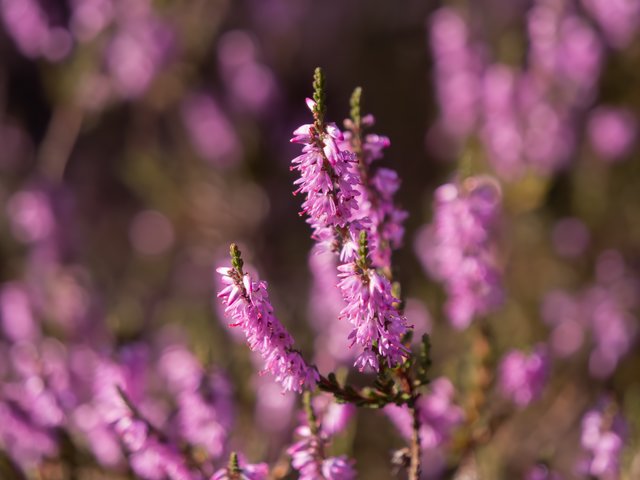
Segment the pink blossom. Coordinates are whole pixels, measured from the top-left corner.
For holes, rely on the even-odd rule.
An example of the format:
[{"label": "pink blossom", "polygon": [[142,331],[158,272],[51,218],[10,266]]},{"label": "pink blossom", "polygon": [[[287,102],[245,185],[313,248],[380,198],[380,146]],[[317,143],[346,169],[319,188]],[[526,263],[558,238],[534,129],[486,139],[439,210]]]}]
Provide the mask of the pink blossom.
[{"label": "pink blossom", "polygon": [[266,288],[266,282],[252,279],[248,272],[241,275],[233,268],[220,268],[216,270],[222,275],[222,281],[225,286],[218,294],[226,308],[225,313],[234,321],[229,326],[240,326],[244,332],[250,349],[259,352],[265,364],[264,371],[270,372],[281,385],[284,391],[292,390],[300,392],[305,388],[309,388],[317,382],[319,377],[315,368],[307,366],[299,352],[293,350],[293,339],[274,314]]},{"label": "pink blossom", "polygon": [[461,183],[449,183],[438,188],[435,193],[435,210],[433,222],[419,233],[415,246],[416,252],[427,272],[445,285],[449,298],[445,307],[449,319],[454,327],[461,329],[467,327],[475,317],[488,314],[501,304],[503,296],[501,277],[495,250],[501,198],[500,188],[496,181],[489,177],[469,177]]},{"label": "pink blossom", "polygon": [[[360,194],[356,188],[360,181],[356,171],[357,159],[354,154],[339,147],[340,143],[343,139],[343,133],[333,124],[326,124],[323,132],[316,132],[316,126],[307,123],[295,130],[291,142],[303,144],[303,154],[292,160],[291,170],[298,170],[301,176],[293,183],[298,186],[294,194],[302,193],[306,196],[302,204],[302,212],[309,217],[307,221],[313,229],[313,238],[326,248],[333,249],[334,237],[334,228],[348,226],[354,219],[354,214],[358,209],[357,198]],[[307,98],[307,103],[312,111],[315,105],[314,101]]]},{"label": "pink blossom", "polygon": [[349,262],[338,267],[340,280],[338,285],[342,292],[346,305],[341,312],[340,317],[350,322],[353,328],[349,336],[352,345],[357,344],[362,347],[364,351],[356,360],[355,364],[361,371],[368,368],[379,371],[379,364],[376,353],[387,360],[389,366],[395,366],[409,353],[402,343],[402,337],[408,330],[407,320],[393,305],[400,301],[392,295],[390,283],[386,277],[373,268],[364,267],[357,262]]},{"label": "pink blossom", "polygon": [[613,162],[621,159],[630,152],[636,138],[638,127],[637,122],[632,112],[624,109],[601,106],[594,110],[589,117],[588,128],[588,132],[591,143],[596,152],[603,160]]},{"label": "pink blossom", "polygon": [[621,414],[616,411],[617,408],[610,399],[603,398],[595,408],[589,411],[583,416],[582,423],[581,443],[586,455],[579,467],[581,472],[602,480],[613,480],[619,478],[621,456],[627,434],[627,426]]},{"label": "pink blossom", "polygon": [[545,385],[549,372],[548,357],[543,347],[539,346],[535,351],[528,355],[523,352],[516,350],[510,351],[502,360],[499,369],[499,384],[500,390],[505,397],[509,398],[519,406],[524,407],[539,397]]},{"label": "pink blossom", "polygon": [[325,450],[329,441],[329,437],[326,433],[320,432],[314,433],[310,427],[306,425],[301,425],[296,429],[296,433],[299,438],[298,442],[287,449],[287,453],[292,457],[292,467],[300,473],[299,480],[317,480],[321,479],[330,480],[352,480],[357,476],[352,462],[346,456],[332,457],[325,457]]}]

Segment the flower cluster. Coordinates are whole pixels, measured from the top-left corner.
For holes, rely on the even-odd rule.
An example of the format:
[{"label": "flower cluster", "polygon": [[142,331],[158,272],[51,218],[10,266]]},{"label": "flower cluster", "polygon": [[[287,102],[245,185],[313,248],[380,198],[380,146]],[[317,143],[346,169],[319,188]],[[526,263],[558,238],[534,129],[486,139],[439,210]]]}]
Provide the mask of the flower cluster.
[{"label": "flower cluster", "polygon": [[331,437],[343,429],[352,412],[350,406],[335,406],[333,414],[327,410],[328,418],[323,416],[318,420],[313,406],[309,403],[310,399],[305,396],[305,407],[307,411],[307,420],[295,430],[299,440],[286,451],[292,458],[292,466],[300,475],[300,480],[351,480],[357,477],[353,466],[353,462],[345,456],[333,457],[327,457],[325,451]]},{"label": "flower cluster", "polygon": [[[603,41],[588,19],[576,13],[573,2],[535,0],[526,13],[528,49],[520,67],[494,60],[489,55],[487,45],[492,39],[484,39],[475,34],[472,22],[458,9],[444,6],[434,14],[430,23],[431,43],[435,60],[436,85],[440,110],[440,119],[433,134],[442,131],[459,144],[476,135],[494,169],[504,179],[519,179],[530,170],[546,176],[566,166],[576,146],[580,124],[575,118],[588,114],[602,69],[604,53]],[[626,45],[638,28],[638,8],[599,0],[583,0],[584,7],[600,25],[607,39],[615,46]],[[610,135],[604,132],[596,136]],[[625,119],[627,125],[633,124]]]},{"label": "flower cluster", "polygon": [[[127,465],[138,477],[146,480],[165,479],[201,480],[213,471],[213,461],[224,452],[234,413],[225,403],[229,395],[218,381],[206,377],[200,364],[186,348],[174,339],[164,343],[166,348],[153,349],[150,345],[170,333],[163,330],[147,344],[126,341],[119,345],[105,331],[99,311],[93,311],[87,271],[63,261],[64,238],[57,226],[64,218],[60,216],[64,197],[54,190],[34,187],[16,193],[9,201],[9,217],[17,238],[30,247],[25,278],[0,286],[0,357],[2,361],[0,400],[0,448],[8,454],[16,468],[28,475],[46,460],[60,455],[66,442],[72,442],[77,451],[88,451],[98,467],[117,471]],[[191,448],[201,451],[198,462],[193,462],[184,452]],[[161,369],[151,368],[156,359]],[[201,390],[210,390],[206,399]]]},{"label": "flower cluster", "polygon": [[270,372],[281,385],[284,391],[293,391],[300,392],[304,389],[312,387],[319,379],[316,369],[307,365],[299,352],[293,350],[293,339],[276,317],[269,299],[266,282],[252,279],[250,274],[242,272],[242,262],[238,249],[233,245],[231,249],[233,267],[217,268],[225,287],[217,294],[226,307],[225,312],[233,321],[232,326],[240,326],[244,332],[250,349],[259,352],[265,363],[264,370]]},{"label": "flower cluster", "polygon": [[499,388],[504,396],[511,399],[517,405],[523,407],[527,405],[540,396],[548,376],[549,360],[544,347],[540,346],[528,355],[521,351],[517,350],[512,350],[503,357],[499,367]]},{"label": "flower cluster", "polygon": [[635,2],[629,2],[622,0],[615,0],[611,1],[603,0],[581,0],[581,3],[601,29],[607,42],[613,47],[617,49],[621,49],[625,47],[630,43],[637,32],[640,21],[640,6]]},{"label": "flower cluster", "polygon": [[387,278],[368,265],[368,256],[366,246],[366,234],[362,232],[363,243],[361,247],[361,259],[338,266],[340,281],[338,285],[342,292],[346,305],[339,316],[350,322],[354,327],[349,336],[353,344],[357,343],[365,350],[357,358],[355,364],[361,371],[368,367],[378,372],[380,367],[377,354],[385,358],[390,366],[400,363],[404,357],[408,355],[408,351],[402,343],[402,337],[407,331],[406,319],[398,311],[395,305],[399,300],[393,295],[391,285]]},{"label": "flower cluster", "polygon": [[433,223],[422,230],[419,234],[415,245],[416,251],[426,270],[438,280],[444,283],[448,296],[446,312],[453,326],[460,329],[467,327],[475,317],[484,315],[492,311],[502,302],[503,292],[501,285],[501,274],[498,268],[495,250],[496,234],[501,198],[500,188],[496,182],[488,177],[470,177],[459,183],[449,183],[438,188],[435,193],[435,209]]},{"label": "flower cluster", "polygon": [[230,387],[226,378],[214,371],[206,378],[204,370],[191,352],[181,345],[173,345],[165,349],[159,363],[161,376],[175,399],[176,409],[172,431],[180,432],[180,438],[196,448],[201,448],[213,458],[219,458],[225,453],[226,442],[232,427],[233,410]]},{"label": "flower cluster", "polygon": [[372,172],[372,164],[383,157],[383,150],[389,147],[390,141],[388,137],[371,133],[365,134],[365,130],[373,126],[376,121],[371,113],[362,117],[360,109],[361,89],[357,88],[352,96],[351,103],[351,118],[344,121],[346,131],[341,146],[355,154],[358,160],[358,171],[360,182],[357,187],[360,194],[358,198],[358,215],[367,231],[372,260],[372,265],[390,272],[392,251],[400,247],[403,241],[404,231],[403,223],[409,215],[394,203],[394,196],[400,185],[400,180],[396,172],[388,168],[379,167]]},{"label": "flower cluster", "polygon": [[605,378],[611,375],[622,358],[630,351],[639,329],[631,312],[638,304],[639,280],[629,269],[619,252],[611,250],[601,253],[596,263],[596,282],[580,291],[573,293],[558,290],[548,293],[543,302],[542,309],[542,316],[545,322],[553,328],[550,339],[551,348],[559,357],[566,357],[576,352],[585,342],[585,335],[590,331],[592,335],[592,348],[589,359],[589,370],[595,378]]},{"label": "flower cluster", "polygon": [[288,449],[287,452],[292,458],[292,465],[295,470],[299,472],[301,480],[316,480],[320,479],[333,480],[351,480],[357,478],[351,461],[344,456],[323,458],[323,452],[325,439],[313,434],[308,426],[301,426],[296,429],[296,434],[300,437],[299,441]]},{"label": "flower cluster", "polygon": [[429,20],[430,45],[433,51],[435,79],[435,86],[440,108],[440,128],[457,140],[462,139],[471,133],[476,124],[478,113],[478,91],[477,86],[480,81],[482,61],[481,49],[471,46],[470,30],[467,24],[460,14],[453,9],[444,7],[436,11]]},{"label": "flower cluster", "polygon": [[190,472],[183,455],[174,445],[163,440],[159,434],[153,428],[149,421],[142,417],[137,409],[129,398],[129,393],[133,379],[127,382],[126,374],[119,365],[111,363],[105,363],[98,366],[94,390],[94,406],[105,423],[111,427],[126,450],[132,470],[140,477],[149,480],[161,480],[167,478],[171,480],[188,480],[198,478],[195,473]]},{"label": "flower cluster", "polygon": [[611,480],[620,478],[620,459],[626,435],[626,425],[620,414],[616,412],[616,405],[611,401],[604,398],[596,408],[587,412],[582,419],[582,428],[581,443],[587,455],[580,469],[585,473],[601,480]]},{"label": "flower cluster", "polygon": [[592,110],[587,127],[591,145],[600,158],[606,161],[613,162],[621,160],[632,150],[638,131],[638,123],[632,112],[626,109],[602,106]]},{"label": "flower cluster", "polygon": [[[424,172],[438,155],[458,160],[446,184],[436,190],[431,224],[419,230],[414,248],[427,274],[444,288],[394,265],[393,255],[402,245],[408,213],[396,203],[401,177],[382,162],[392,142],[374,132],[374,116],[361,112],[361,88],[352,93],[349,118],[337,125],[327,120],[323,74],[316,69],[312,99],[306,101],[313,119],[293,131],[291,142],[303,151],[289,163],[303,215],[312,232],[310,292],[300,296],[300,246],[281,211],[281,188],[265,189],[262,180],[279,176],[282,139],[269,136],[285,129],[295,73],[271,55],[292,44],[287,54],[302,58],[320,30],[329,46],[356,54],[362,43],[354,32],[381,33],[341,21],[350,9],[329,9],[321,2],[262,1],[189,3],[146,0],[0,0],[0,50],[0,199],[4,200],[0,234],[0,479],[137,477],[143,480],[263,480],[286,477],[307,480],[353,480],[357,464],[343,452],[363,453],[358,475],[370,479],[389,476],[368,459],[402,441],[391,462],[407,480],[509,476],[537,480],[558,480],[569,476],[605,480],[638,477],[634,443],[634,372],[638,367],[640,287],[637,254],[640,169],[624,159],[637,159],[640,133],[636,80],[640,38],[640,0],[558,0],[447,2],[424,19],[428,38],[438,114],[430,127]],[[211,254],[228,238],[239,236],[259,248],[290,281],[292,313],[306,312],[314,334],[303,339],[314,363],[307,362],[274,312],[266,282],[244,265],[236,246],[231,248],[231,264],[217,270],[217,318],[231,326],[232,339],[251,347],[245,359],[209,319]],[[423,156],[407,142],[434,112],[419,107],[420,92],[407,88],[393,104],[416,103],[391,120],[402,133],[398,153]],[[403,438],[369,439],[369,413],[347,428],[357,408],[375,409],[388,416]],[[420,18],[411,8],[394,10],[393,34],[404,35]],[[407,189],[415,198],[436,177],[415,174]],[[382,1],[367,3],[367,21],[386,11]],[[386,69],[373,84],[394,85],[394,69]],[[423,303],[452,323],[453,329],[431,320]],[[345,79],[354,66],[339,62],[329,67]],[[582,416],[585,404],[607,388],[606,396]],[[508,256],[499,252],[498,233],[509,239]],[[511,292],[503,314],[492,315],[504,301],[506,284]],[[528,408],[545,391],[546,408]],[[489,401],[498,393],[517,406]],[[569,439],[561,449],[535,448]],[[543,296],[542,327],[534,312]],[[232,376],[203,362],[221,362]],[[302,392],[304,415],[293,414]],[[494,352],[505,352],[494,373]],[[596,381],[583,381],[576,373],[588,372]],[[546,427],[519,432],[540,420]],[[157,326],[183,319],[179,328]],[[305,29],[307,13],[318,25]],[[398,271],[410,281],[400,288]],[[304,319],[296,330],[309,335]],[[269,435],[266,447],[256,433]]]},{"label": "flower cluster", "polygon": [[[359,183],[359,178],[356,172],[357,159],[351,152],[339,148],[338,141],[343,140],[343,133],[333,124],[322,124],[320,132],[317,124],[304,124],[294,131],[292,142],[303,144],[303,154],[292,160],[292,170],[300,171],[300,178],[293,183],[299,187],[293,194],[302,193],[306,195],[302,207],[302,213],[308,215],[308,222],[313,230],[313,238],[321,244],[331,249],[335,249],[334,236],[336,227],[344,228],[354,220],[354,213],[358,208],[356,197],[360,195],[356,187]],[[320,108],[314,100],[308,99],[307,104],[313,113]]]},{"label": "flower cluster", "polygon": [[[63,7],[50,4],[46,8],[36,0],[1,0],[0,13],[10,37],[25,56],[32,58],[42,57],[51,62],[61,62],[72,55],[74,48],[93,41],[100,35],[106,35],[107,39],[99,44],[105,46],[99,53],[104,59],[105,72],[96,71],[89,75],[86,83],[90,84],[93,98],[82,99],[94,105],[107,97],[112,91],[126,98],[138,97],[147,90],[169,56],[174,42],[174,32],[167,21],[157,15],[147,2],[142,1],[133,6],[121,0],[72,0],[66,8],[70,11],[63,13]],[[69,18],[68,24],[56,24],[60,16]]]},{"label": "flower cluster", "polygon": [[[23,472],[29,472],[47,458],[59,455],[64,431],[76,445],[87,449],[103,468],[120,469],[125,460],[138,477],[147,480],[163,479],[202,480],[204,473],[190,469],[188,457],[179,446],[204,449],[198,463],[203,471],[212,469],[211,460],[219,456],[225,448],[233,412],[224,404],[224,388],[197,375],[201,368],[193,356],[182,346],[173,344],[160,358],[161,369],[174,368],[171,374],[152,375],[151,350],[142,344],[128,344],[111,353],[109,344],[93,345],[82,342],[71,342],[65,347],[56,339],[44,335],[33,316],[29,328],[20,332],[13,329],[12,336],[20,335],[20,340],[8,350],[0,339],[0,356],[10,352],[10,366],[2,371],[3,387],[0,393],[0,446]],[[24,296],[22,305],[16,303],[16,291],[8,295],[5,286],[2,291],[2,327],[20,319],[27,319],[30,297]],[[162,377],[168,380],[169,388],[163,392],[151,391],[149,384],[161,381]],[[217,391],[209,396],[220,400],[210,404],[198,391],[203,386]],[[175,410],[159,401],[160,396],[176,401]],[[183,352],[179,359],[173,352]],[[176,418],[173,425],[168,418]]]}]

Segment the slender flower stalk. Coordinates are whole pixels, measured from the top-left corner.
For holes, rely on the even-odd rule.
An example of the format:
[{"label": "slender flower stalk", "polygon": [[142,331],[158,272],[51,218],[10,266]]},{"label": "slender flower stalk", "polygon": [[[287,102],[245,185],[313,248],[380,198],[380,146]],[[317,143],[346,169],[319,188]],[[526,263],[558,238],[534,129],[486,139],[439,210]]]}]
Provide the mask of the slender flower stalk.
[{"label": "slender flower stalk", "polygon": [[287,450],[292,459],[292,466],[300,475],[300,480],[352,480],[357,476],[353,467],[353,463],[346,456],[334,457],[326,457],[325,451],[330,439],[329,433],[322,428],[322,423],[318,419],[311,403],[311,394],[307,391],[302,398],[307,419],[305,423],[297,428],[296,433],[301,439]]},{"label": "slender flower stalk", "polygon": [[275,316],[268,295],[266,282],[252,279],[250,274],[242,271],[243,263],[237,246],[232,244],[231,249],[232,267],[216,269],[222,276],[222,282],[226,285],[218,295],[226,307],[225,312],[234,321],[229,326],[241,326],[251,350],[259,352],[265,363],[264,371],[270,372],[281,385],[284,391],[293,391],[300,392],[306,388],[312,388],[320,378],[315,367],[308,366],[298,351],[293,350],[293,338]]},{"label": "slender flower stalk", "polygon": [[383,152],[390,144],[389,137],[372,134],[365,134],[366,130],[375,124],[373,115],[361,115],[361,96],[363,90],[359,87],[354,90],[351,99],[351,116],[343,122],[347,131],[345,132],[343,145],[355,154],[358,161],[358,172],[361,178],[358,187],[360,194],[358,201],[360,218],[367,219],[366,223],[373,265],[377,268],[381,268],[387,277],[391,278],[391,255],[393,250],[401,246],[404,233],[403,223],[409,214],[394,204],[393,198],[400,185],[400,180],[396,172],[390,169],[380,167],[372,172],[371,167],[374,162],[382,158]]},{"label": "slender flower stalk", "polygon": [[368,367],[376,371],[380,368],[378,355],[386,359],[390,368],[398,364],[410,353],[402,343],[402,338],[408,329],[406,318],[400,314],[394,304],[400,301],[393,295],[389,280],[371,265],[366,232],[362,230],[360,238],[359,258],[338,267],[340,280],[339,285],[346,303],[341,313],[341,317],[349,321],[354,327],[349,337],[353,344],[359,344],[364,350],[357,358],[355,364],[361,371]]},{"label": "slender flower stalk", "polygon": [[308,222],[313,230],[312,237],[320,244],[334,251],[342,249],[341,256],[348,256],[353,253],[353,249],[349,249],[342,245],[348,236],[347,226],[354,226],[356,213],[358,206],[356,199],[360,194],[356,187],[360,183],[357,171],[357,159],[354,154],[345,149],[341,149],[339,144],[344,138],[342,133],[335,124],[324,123],[324,111],[323,76],[320,69],[316,69],[314,80],[314,99],[307,99],[307,104],[313,114],[314,123],[303,125],[294,131],[291,142],[304,145],[302,154],[292,161],[291,170],[298,170],[301,177],[294,182],[298,187],[294,194],[303,193],[306,197],[302,205],[302,214],[308,215]]}]

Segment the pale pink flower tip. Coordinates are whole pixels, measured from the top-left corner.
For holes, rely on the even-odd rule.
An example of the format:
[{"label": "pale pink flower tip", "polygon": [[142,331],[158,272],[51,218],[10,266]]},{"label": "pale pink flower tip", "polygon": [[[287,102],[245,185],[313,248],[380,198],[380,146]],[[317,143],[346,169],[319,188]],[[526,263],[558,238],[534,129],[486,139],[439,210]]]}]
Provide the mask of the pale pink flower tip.
[{"label": "pale pink flower tip", "polygon": [[300,392],[306,388],[311,388],[320,379],[316,369],[307,365],[299,352],[293,350],[293,339],[274,314],[266,288],[266,282],[252,279],[247,272],[240,279],[240,275],[235,269],[221,268],[217,270],[222,276],[222,281],[226,286],[218,294],[226,308],[225,312],[233,321],[230,326],[240,326],[245,333],[250,349],[259,352],[265,363],[264,371],[270,372],[285,391],[293,391]]}]

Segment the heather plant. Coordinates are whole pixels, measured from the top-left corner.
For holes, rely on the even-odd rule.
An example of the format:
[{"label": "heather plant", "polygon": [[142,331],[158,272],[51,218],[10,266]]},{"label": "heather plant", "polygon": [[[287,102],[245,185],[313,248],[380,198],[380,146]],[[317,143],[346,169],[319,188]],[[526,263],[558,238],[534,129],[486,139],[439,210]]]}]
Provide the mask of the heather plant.
[{"label": "heather plant", "polygon": [[157,0],[0,0],[0,333],[0,480],[170,480],[417,479],[635,480],[640,478],[639,302],[640,210],[638,155],[640,35],[640,2],[627,0],[491,0],[443,2],[362,0],[340,3],[288,0],[191,1]]},{"label": "heather plant", "polygon": [[[256,282],[243,269],[244,263],[237,245],[231,244],[231,267],[217,269],[225,286],[219,293],[233,327],[240,326],[245,333],[249,347],[262,355],[265,371],[270,372],[285,391],[305,392],[306,424],[297,429],[301,440],[289,449],[293,468],[300,472],[300,478],[348,479],[356,476],[351,463],[343,457],[324,457],[328,435],[319,425],[309,395],[316,387],[332,394],[336,400],[359,406],[381,408],[392,403],[407,407],[412,423],[407,459],[409,477],[416,480],[420,475],[420,416],[416,404],[420,397],[419,388],[427,383],[429,336],[424,337],[422,355],[414,360],[409,349],[410,328],[402,312],[400,301],[392,292],[391,246],[400,246],[405,213],[393,205],[392,196],[399,184],[393,170],[370,172],[370,165],[389,140],[374,135],[364,137],[363,127],[374,123],[370,115],[364,124],[360,105],[362,89],[356,88],[351,99],[351,118],[344,123],[350,130],[347,140],[335,124],[325,122],[325,89],[322,69],[315,70],[313,99],[306,100],[313,117],[313,124],[306,124],[295,130],[292,142],[304,144],[303,153],[292,161],[292,169],[300,172],[300,178],[293,183],[300,186],[294,193],[305,193],[302,213],[307,214],[317,244],[314,253],[333,252],[339,260],[334,275],[334,286],[341,292],[344,306],[337,318],[354,326],[347,337],[362,350],[353,364],[361,371],[368,369],[378,374],[375,386],[362,389],[340,384],[334,371],[322,377],[315,366],[310,366],[293,347],[293,339],[276,318],[269,300],[265,282]],[[378,267],[371,260],[377,258]],[[378,253],[372,256],[370,248]]]}]

